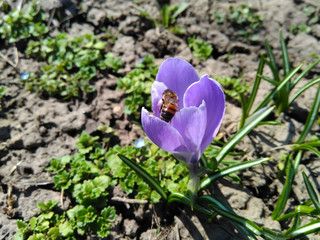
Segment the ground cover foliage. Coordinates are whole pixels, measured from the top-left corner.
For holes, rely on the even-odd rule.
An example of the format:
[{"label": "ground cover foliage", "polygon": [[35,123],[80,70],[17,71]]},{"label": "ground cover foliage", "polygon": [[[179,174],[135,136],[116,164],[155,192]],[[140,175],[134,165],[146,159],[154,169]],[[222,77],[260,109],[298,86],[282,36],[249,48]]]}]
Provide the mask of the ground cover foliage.
[{"label": "ground cover foliage", "polygon": [[[153,1],[66,1],[62,2],[32,1],[0,1],[0,112],[0,207],[0,236],[4,239],[240,239],[317,239],[320,227],[319,180],[319,124],[320,89],[319,84],[320,28],[318,7],[314,1],[271,1],[267,3],[244,1],[237,3],[201,0],[185,2]],[[151,111],[150,92],[160,64],[168,57],[178,57],[190,62],[200,74],[209,74],[222,84],[227,99],[225,116],[219,134],[206,150],[199,163],[200,184],[196,198],[188,192],[189,173],[185,165],[147,139],[140,124],[140,111],[143,106]]]}]

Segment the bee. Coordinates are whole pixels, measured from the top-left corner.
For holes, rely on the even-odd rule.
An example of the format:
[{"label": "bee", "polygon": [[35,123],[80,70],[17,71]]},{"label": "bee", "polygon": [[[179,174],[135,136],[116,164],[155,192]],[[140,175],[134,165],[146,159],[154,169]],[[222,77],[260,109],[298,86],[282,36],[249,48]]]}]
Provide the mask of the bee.
[{"label": "bee", "polygon": [[171,121],[171,120],[175,114],[178,110],[178,98],[177,94],[174,91],[167,89],[163,92],[162,104],[160,110],[160,118],[163,120],[167,122]]}]

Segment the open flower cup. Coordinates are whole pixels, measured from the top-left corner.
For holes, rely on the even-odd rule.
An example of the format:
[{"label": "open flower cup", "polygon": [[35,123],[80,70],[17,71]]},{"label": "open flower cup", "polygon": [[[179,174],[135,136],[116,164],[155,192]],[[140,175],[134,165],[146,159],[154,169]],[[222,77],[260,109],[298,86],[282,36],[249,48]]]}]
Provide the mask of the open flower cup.
[{"label": "open flower cup", "polygon": [[[149,115],[148,111],[142,107],[141,119],[143,127],[148,137],[158,146],[164,150],[172,153],[177,159],[186,163],[190,173],[190,180],[195,177],[197,169],[197,164],[202,154],[217,134],[223,118],[225,110],[225,97],[221,85],[215,80],[206,75],[199,78],[197,73],[191,64],[178,58],[169,58],[163,62],[159,69],[156,79],[152,86],[151,95],[153,115]],[[178,97],[178,110],[169,122],[164,121],[160,117],[163,93],[168,89],[174,91]]]}]

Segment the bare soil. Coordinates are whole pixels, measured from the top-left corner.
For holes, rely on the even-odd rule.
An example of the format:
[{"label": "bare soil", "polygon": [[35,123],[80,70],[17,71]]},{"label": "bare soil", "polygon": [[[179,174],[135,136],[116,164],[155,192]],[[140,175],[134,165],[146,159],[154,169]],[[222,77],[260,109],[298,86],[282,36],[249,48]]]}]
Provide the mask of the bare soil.
[{"label": "bare soil", "polygon": [[[212,76],[241,77],[251,85],[254,81],[260,56],[265,50],[264,39],[267,38],[271,46],[275,50],[278,63],[281,67],[281,54],[279,36],[280,28],[286,41],[293,66],[309,60],[312,53],[320,55],[320,24],[311,25],[311,32],[294,35],[289,32],[291,24],[298,24],[307,20],[302,8],[310,5],[319,6],[318,0],[223,1],[191,0],[189,8],[177,19],[177,24],[185,28],[186,34],[176,35],[162,28],[154,29],[149,21],[140,16],[134,7],[135,2],[123,0],[113,1],[40,1],[48,15],[55,11],[63,13],[64,19],[57,20],[59,28],[52,24],[51,28],[53,37],[57,30],[66,32],[74,36],[89,32],[100,33],[103,26],[119,34],[111,52],[123,60],[125,68],[117,75],[98,76],[95,82],[97,92],[83,101],[74,99],[65,101],[26,91],[20,77],[22,72],[37,69],[41,63],[26,58],[22,48],[0,40],[0,52],[14,62],[19,60],[17,70],[0,57],[0,84],[6,86],[7,92],[2,101],[2,109],[0,118],[0,239],[12,239],[15,233],[17,219],[28,220],[36,214],[38,201],[60,200],[60,193],[54,190],[50,174],[45,170],[52,158],[74,153],[77,136],[84,130],[90,133],[94,132],[99,125],[108,123],[118,134],[117,142],[121,145],[131,144],[143,135],[143,131],[131,122],[122,110],[124,106],[124,92],[115,89],[117,77],[126,75],[146,54],[155,54],[157,65],[169,57],[179,57],[188,61],[194,65],[200,75],[205,74]],[[258,127],[237,146],[236,150],[245,151],[247,160],[266,155],[272,157],[272,161],[240,173],[244,183],[240,185],[227,180],[220,180],[211,188],[213,194],[227,203],[240,215],[268,228],[279,231],[287,226],[272,220],[270,216],[284,184],[283,180],[277,178],[278,169],[277,165],[286,149],[276,149],[277,147],[293,143],[299,136],[315,95],[316,86],[301,96],[288,112],[277,117],[284,125]],[[244,239],[227,220],[219,218],[209,223],[206,218],[179,205],[173,210],[160,204],[155,206],[151,205],[124,204],[115,202],[119,214],[109,239]],[[213,17],[213,12],[219,10],[227,10],[230,5],[236,6],[242,3],[247,3],[260,14],[264,16],[263,26],[258,32],[259,40],[247,44],[230,23],[217,24]],[[227,98],[226,112],[220,132],[228,139],[235,131],[241,115],[241,108],[234,100]],[[212,57],[205,61],[200,61],[194,58],[187,44],[187,38],[194,35],[211,44],[214,49]],[[320,171],[320,161],[313,155],[309,154],[304,156],[300,169],[305,171],[319,189]],[[308,196],[299,170],[287,208],[291,209]],[[14,206],[14,217],[9,217],[3,209],[7,207],[7,195],[10,184],[13,188]],[[155,18],[160,18],[159,12],[151,1],[141,0],[139,6],[154,14]],[[273,86],[264,81],[259,91],[257,102],[264,97]],[[300,83],[301,87],[320,72],[319,66]],[[319,126],[315,125],[312,134],[319,136]],[[307,239],[320,239],[319,235],[309,235]],[[270,70],[266,67],[264,75],[271,76]],[[10,5],[16,6],[17,1],[8,1]],[[161,232],[156,231],[161,224]],[[17,48],[19,57],[14,54]]]}]

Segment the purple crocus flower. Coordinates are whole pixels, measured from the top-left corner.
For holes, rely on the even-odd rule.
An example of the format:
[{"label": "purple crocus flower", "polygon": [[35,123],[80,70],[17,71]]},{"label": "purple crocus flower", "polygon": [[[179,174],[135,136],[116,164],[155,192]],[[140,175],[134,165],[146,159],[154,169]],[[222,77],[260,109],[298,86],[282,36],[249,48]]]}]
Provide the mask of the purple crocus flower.
[{"label": "purple crocus flower", "polygon": [[[191,64],[178,58],[169,58],[163,62],[159,69],[156,79],[152,86],[151,95],[153,115],[149,115],[148,111],[142,107],[141,119],[144,130],[149,138],[158,146],[164,150],[172,153],[178,159],[186,163],[191,174],[191,168],[197,164],[202,154],[217,134],[223,118],[225,109],[225,97],[221,85],[215,80],[206,75],[199,78],[197,73]],[[163,93],[168,88],[177,94],[179,102],[178,103],[179,110],[175,113],[172,119],[168,122],[161,120],[160,115]]]}]

